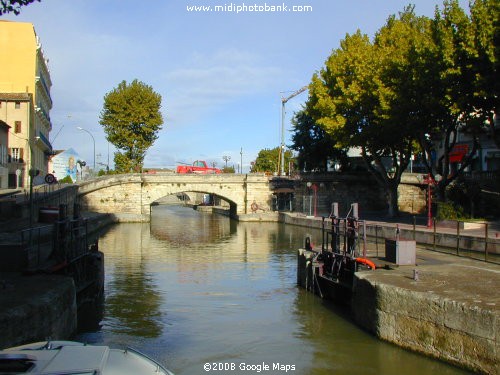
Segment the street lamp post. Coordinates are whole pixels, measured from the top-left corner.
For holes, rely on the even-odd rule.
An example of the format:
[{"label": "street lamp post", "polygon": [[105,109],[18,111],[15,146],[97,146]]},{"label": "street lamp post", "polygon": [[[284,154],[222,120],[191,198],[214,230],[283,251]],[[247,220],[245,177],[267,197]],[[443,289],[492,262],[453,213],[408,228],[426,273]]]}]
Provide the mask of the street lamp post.
[{"label": "street lamp post", "polygon": [[314,210],[314,217],[318,216],[317,215],[317,193],[318,187],[316,184],[309,182],[308,181],[306,185],[310,188],[312,188],[314,195],[314,204],[313,202]]},{"label": "street lamp post", "polygon": [[435,181],[432,177],[430,173],[428,173],[426,177],[423,180],[424,183],[427,184],[427,205],[428,203],[427,212],[427,226],[428,228],[432,228],[432,196],[431,185],[435,185]]},{"label": "street lamp post", "polygon": [[95,141],[94,137],[88,130],[84,129],[81,127],[77,127],[77,129],[85,132],[89,134],[91,137],[93,141],[93,169],[95,172]]},{"label": "street lamp post", "polygon": [[232,157],[224,155],[223,158],[223,159],[225,162],[225,168],[227,172],[227,162],[232,159],[230,158]]}]

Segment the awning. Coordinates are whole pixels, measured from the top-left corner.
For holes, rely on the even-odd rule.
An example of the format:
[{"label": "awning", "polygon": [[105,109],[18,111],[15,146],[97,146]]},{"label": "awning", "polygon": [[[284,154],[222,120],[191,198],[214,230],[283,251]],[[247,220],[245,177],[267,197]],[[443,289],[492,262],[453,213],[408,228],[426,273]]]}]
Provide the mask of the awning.
[{"label": "awning", "polygon": [[450,163],[460,163],[468,152],[468,145],[466,144],[457,144],[459,145],[455,145],[449,154],[449,159]]}]

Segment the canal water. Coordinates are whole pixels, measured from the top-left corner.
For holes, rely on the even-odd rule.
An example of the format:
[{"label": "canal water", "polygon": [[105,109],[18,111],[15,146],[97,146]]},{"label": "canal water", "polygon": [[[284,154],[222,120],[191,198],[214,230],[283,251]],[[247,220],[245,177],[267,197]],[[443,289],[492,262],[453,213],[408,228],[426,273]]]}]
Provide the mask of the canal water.
[{"label": "canal water", "polygon": [[318,231],[275,223],[238,223],[226,217],[204,213],[180,206],[155,206],[150,224],[120,224],[112,227],[101,236],[99,245],[105,256],[105,299],[101,309],[91,309],[98,314],[82,325],[77,340],[123,348],[129,346],[139,350],[158,360],[178,375],[191,375],[212,373],[229,374],[294,374],[309,375],[354,374],[403,374],[408,375],[465,373],[453,367],[380,341],[353,325],[345,312],[296,286],[296,249],[301,247],[306,236],[312,236],[313,242],[321,238]]}]

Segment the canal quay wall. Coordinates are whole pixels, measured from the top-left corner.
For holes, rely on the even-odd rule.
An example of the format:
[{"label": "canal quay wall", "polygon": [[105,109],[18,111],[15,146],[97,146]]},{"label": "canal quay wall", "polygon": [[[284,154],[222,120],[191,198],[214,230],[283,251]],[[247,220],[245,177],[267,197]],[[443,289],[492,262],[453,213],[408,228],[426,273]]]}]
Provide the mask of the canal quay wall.
[{"label": "canal quay wall", "polygon": [[[386,263],[385,266],[374,271],[363,271],[355,273],[352,291],[348,300],[351,316],[355,323],[377,337],[406,349],[421,353],[477,373],[492,374],[500,374],[500,296],[497,289],[500,284],[500,265],[423,249],[418,247],[415,265],[402,266]],[[299,249],[297,279],[299,285],[320,294],[314,281],[312,260],[314,252]],[[281,219],[290,224],[321,228],[321,220],[314,218],[301,218],[290,215],[283,215]],[[396,224],[389,223],[387,227],[387,235],[394,237]],[[327,291],[323,290],[322,295],[345,295],[332,290]],[[413,233],[400,230],[400,235],[412,238]],[[314,248],[321,246],[321,238]],[[376,264],[382,265],[378,260],[372,258]]]},{"label": "canal quay wall", "polygon": [[[0,268],[0,349],[38,341],[67,339],[76,333],[78,321],[78,303],[77,292],[73,277],[51,274],[26,274],[21,271],[23,270],[10,267],[0,260],[0,264],[5,266]],[[82,216],[87,219],[88,234],[94,232],[117,221],[113,215],[87,213]],[[104,254],[99,253],[100,264],[96,270],[100,278],[97,284],[103,285],[104,269]],[[4,251],[9,245],[4,232],[2,240]],[[21,265],[20,261],[14,263]]]},{"label": "canal quay wall", "polygon": [[[493,374],[500,374],[500,300],[497,289],[500,281],[499,269],[489,264],[478,266],[476,261],[461,258],[459,262],[449,260],[450,255],[438,254],[426,254],[427,265],[424,261],[416,267],[400,267],[396,270],[381,270],[360,272],[356,274],[352,293],[351,308],[353,318],[356,323],[379,338],[407,349],[431,356],[478,373]],[[413,268],[418,270],[418,282],[412,277]]]},{"label": "canal quay wall", "polygon": [[52,275],[38,275],[26,276],[16,273],[8,274],[0,273],[1,286],[0,303],[0,349],[50,339],[66,339],[76,332],[77,326],[77,309],[75,285],[72,278],[64,276]]}]

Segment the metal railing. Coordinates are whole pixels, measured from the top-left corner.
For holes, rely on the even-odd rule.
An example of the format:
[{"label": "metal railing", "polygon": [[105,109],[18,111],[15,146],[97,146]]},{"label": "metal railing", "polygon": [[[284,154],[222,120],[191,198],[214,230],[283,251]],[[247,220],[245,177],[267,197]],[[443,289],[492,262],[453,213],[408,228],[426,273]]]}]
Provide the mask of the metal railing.
[{"label": "metal railing", "polygon": [[457,222],[454,230],[450,228],[446,231],[434,225],[432,230],[423,230],[414,226],[410,229],[397,228],[378,225],[367,224],[366,229],[368,233],[366,237],[367,250],[370,256],[385,257],[385,238],[394,238],[398,229],[400,230],[402,238],[410,240],[415,240],[417,245],[421,248],[434,251],[493,263],[500,264],[500,238],[497,237],[498,232],[492,233],[488,223],[481,223],[482,227],[474,231],[462,229],[462,222]]},{"label": "metal railing", "polygon": [[[355,255],[360,256],[365,253],[367,257],[386,258],[385,247],[387,239],[415,240],[417,246],[423,249],[479,260],[496,264],[500,264],[500,231],[488,223],[473,223],[477,227],[473,229],[464,229],[464,221],[453,222],[454,228],[441,228],[434,223],[433,229],[424,229],[414,223],[413,225],[395,224],[394,226],[374,224],[363,220],[356,220]],[[337,219],[338,223],[333,225],[341,240],[345,240],[347,231],[345,219]],[[332,218],[323,218],[325,227],[332,226]],[[325,237],[322,242],[330,242]],[[341,248],[346,246],[340,243]]]},{"label": "metal railing", "polygon": [[21,243],[24,249],[26,256],[26,270],[32,272],[45,271],[63,264],[66,265],[74,262],[90,253],[88,238],[88,229],[87,220],[83,219],[66,219],[56,221],[54,224],[25,229],[21,233]]}]

